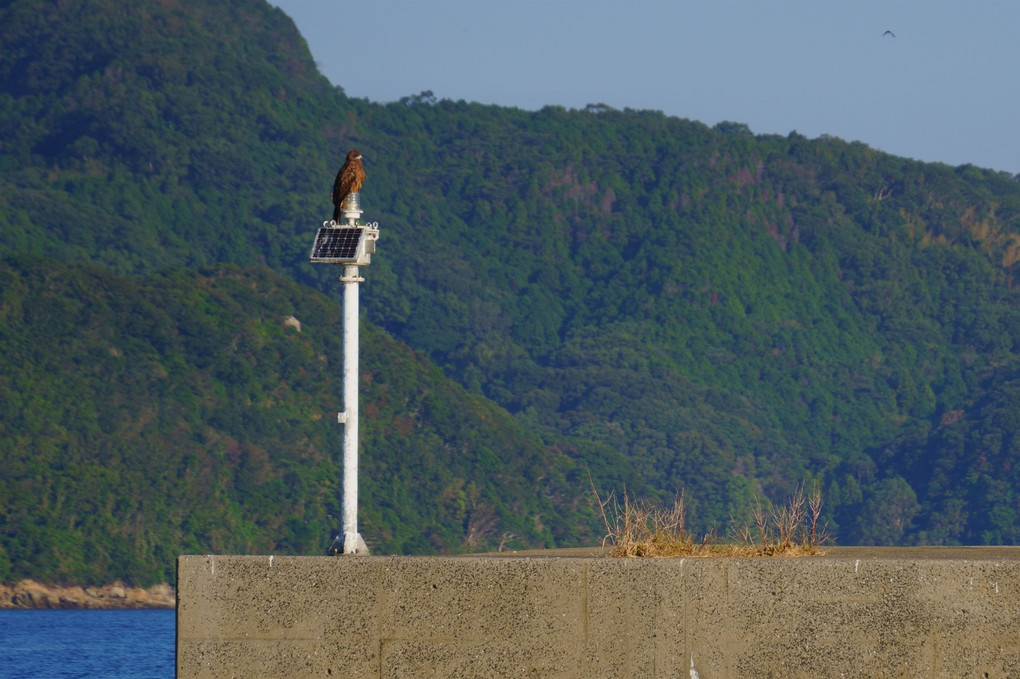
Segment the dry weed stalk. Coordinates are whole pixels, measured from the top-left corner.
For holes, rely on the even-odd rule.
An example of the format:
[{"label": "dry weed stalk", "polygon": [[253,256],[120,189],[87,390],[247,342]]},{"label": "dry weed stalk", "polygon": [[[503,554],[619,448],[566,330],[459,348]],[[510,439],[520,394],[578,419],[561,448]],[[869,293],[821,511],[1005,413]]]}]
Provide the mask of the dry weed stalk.
[{"label": "dry weed stalk", "polygon": [[822,497],[819,485],[815,484],[809,497],[805,497],[804,489],[800,485],[784,506],[774,506],[766,499],[767,508],[757,494],[751,501],[751,515],[757,530],[753,531],[746,525],[740,525],[733,521],[732,532],[737,541],[748,549],[764,555],[812,555],[821,553],[820,546],[831,539],[824,525],[819,525],[822,506]]},{"label": "dry weed stalk", "polygon": [[820,490],[816,486],[807,500],[800,486],[787,504],[777,507],[755,495],[751,502],[751,516],[754,526],[732,522],[733,543],[712,544],[714,536],[711,532],[698,542],[687,529],[685,495],[683,489],[675,495],[672,507],[663,507],[657,504],[633,502],[625,490],[620,503],[614,490],[604,500],[592,484],[592,490],[606,529],[603,546],[610,546],[609,555],[620,557],[780,556],[796,556],[821,554],[820,545],[829,539],[824,527],[819,526],[822,503]]},{"label": "dry weed stalk", "polygon": [[682,491],[675,496],[672,507],[664,507],[651,503],[633,502],[625,491],[620,505],[614,491],[604,501],[593,486],[593,492],[599,505],[601,514],[607,531],[603,544],[613,543],[609,553],[613,556],[635,556],[658,557],[694,556],[709,550],[708,537],[698,543],[687,530],[685,499]]}]

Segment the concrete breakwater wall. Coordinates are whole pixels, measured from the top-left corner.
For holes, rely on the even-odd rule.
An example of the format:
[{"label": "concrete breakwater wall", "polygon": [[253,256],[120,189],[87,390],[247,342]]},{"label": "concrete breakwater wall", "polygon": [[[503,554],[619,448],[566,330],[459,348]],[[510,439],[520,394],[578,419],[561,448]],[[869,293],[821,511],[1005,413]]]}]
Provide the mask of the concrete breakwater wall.
[{"label": "concrete breakwater wall", "polygon": [[179,679],[226,677],[565,677],[717,678],[766,677],[1020,677],[1020,550],[935,550],[922,555],[843,548],[823,557],[755,559],[637,559],[538,557],[351,557],[185,556],[178,559],[177,670]]}]

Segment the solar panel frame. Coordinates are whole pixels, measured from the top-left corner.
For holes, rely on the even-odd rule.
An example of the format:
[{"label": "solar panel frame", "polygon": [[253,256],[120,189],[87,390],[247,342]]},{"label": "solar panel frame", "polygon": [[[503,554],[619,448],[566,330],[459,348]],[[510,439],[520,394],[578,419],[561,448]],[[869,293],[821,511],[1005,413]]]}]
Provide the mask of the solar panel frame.
[{"label": "solar panel frame", "polygon": [[337,263],[350,263],[358,260],[359,247],[364,237],[365,227],[336,227],[322,226],[318,231],[310,256],[310,261],[314,262]]}]

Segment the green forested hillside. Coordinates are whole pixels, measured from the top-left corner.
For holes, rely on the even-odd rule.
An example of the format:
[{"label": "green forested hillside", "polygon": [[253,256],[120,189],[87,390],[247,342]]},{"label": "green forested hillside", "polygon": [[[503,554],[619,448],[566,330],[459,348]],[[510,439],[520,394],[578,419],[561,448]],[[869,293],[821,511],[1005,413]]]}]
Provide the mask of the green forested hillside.
[{"label": "green forested hillside", "polygon": [[[1018,310],[1012,269],[1020,251],[1020,188],[1014,178],[969,167],[951,168],[899,159],[835,139],[753,137],[740,125],[705,126],[648,112],[549,109],[533,114],[416,98],[386,108],[420,118],[430,135],[416,157],[427,157],[401,185],[415,186],[415,175],[437,176],[442,202],[425,195],[389,220],[404,221],[417,236],[406,257],[389,257],[402,284],[387,313],[409,294],[428,299],[436,314],[370,317],[434,358],[446,371],[527,419],[623,450],[639,475],[664,492],[685,486],[708,521],[719,525],[757,489],[778,498],[809,477],[824,484],[834,529],[842,542],[1016,541],[1012,517],[1017,504],[1007,465],[972,468],[980,452],[965,455],[949,489],[922,481],[943,427],[966,426],[977,405],[1015,371]],[[498,125],[474,127],[470,143],[463,140],[464,119],[488,114],[502,116]],[[1016,429],[1001,417],[997,429],[1006,447]],[[459,327],[421,327],[437,318],[462,319]],[[426,218],[423,206],[439,206],[450,214]],[[459,257],[466,266],[433,266]],[[909,456],[923,461],[915,468],[902,465]]]},{"label": "green forested hillside", "polygon": [[[1020,256],[1020,182],[1002,173],[906,160],[834,138],[756,136],[740,123],[706,125],[649,111],[548,108],[535,112],[443,100],[424,92],[387,105],[351,98],[322,79],[289,18],[262,1],[168,3],[85,0],[61,11],[36,0],[0,2],[0,253],[15,256],[13,270],[51,267],[92,281],[118,273],[117,286],[203,285],[209,265],[263,266],[297,284],[272,283],[299,296],[308,285],[336,299],[335,270],[306,262],[314,230],[329,214],[328,189],[349,147],[366,155],[365,217],[380,224],[381,240],[362,289],[366,331],[404,343],[434,365],[421,379],[429,407],[396,404],[379,419],[380,432],[414,415],[425,429],[461,440],[446,457],[421,455],[430,439],[409,434],[400,448],[366,431],[364,464],[386,469],[396,496],[436,473],[456,506],[468,507],[486,478],[494,511],[485,545],[511,532],[524,544],[565,544],[591,534],[590,514],[579,518],[589,471],[598,485],[665,497],[685,487],[695,531],[725,526],[755,492],[779,500],[801,482],[822,483],[830,528],[842,544],[1017,542],[1018,513],[1016,392],[1020,322],[1015,265]],[[417,508],[376,498],[362,504],[372,530],[390,551],[450,550],[471,547],[466,514],[445,516],[432,499]],[[533,449],[517,465],[527,489],[501,481],[491,468],[515,459],[513,438],[492,460],[475,441],[477,422],[463,419],[445,378],[451,378]],[[297,528],[235,526],[233,543],[184,527],[177,544],[203,550],[309,549]],[[221,379],[274,394],[273,380],[285,381],[287,401],[318,400],[320,391],[253,368]],[[144,441],[169,441],[173,433],[144,421],[134,437],[114,436],[135,465],[155,464]],[[68,447],[81,428],[64,425],[44,437],[5,413],[4,431],[23,432],[23,444]],[[227,321],[195,300],[174,312],[237,334],[254,321],[245,308]],[[287,466],[282,431],[250,434],[272,465]],[[182,359],[181,378],[232,365],[228,356]],[[53,293],[62,305],[103,299],[91,283]],[[311,501],[307,484],[284,477],[277,489],[294,507]],[[156,348],[172,327],[154,323],[135,333]],[[107,406],[125,416],[155,382]],[[259,501],[242,493],[233,499],[239,516],[256,516]],[[31,359],[16,394],[47,374]],[[194,409],[193,427],[222,428],[205,408]],[[213,477],[230,479],[238,461],[227,457]],[[270,276],[265,269],[230,270],[246,281]],[[99,382],[77,383],[65,393],[97,393]],[[363,340],[369,372],[380,367]],[[150,563],[160,563],[154,547],[141,549]],[[6,515],[4,541],[17,539]],[[564,523],[547,525],[549,506]],[[68,522],[66,501],[55,515]]]},{"label": "green forested hillside", "polygon": [[330,172],[330,155],[323,152],[322,126],[341,115],[330,85],[319,75],[291,21],[266,3],[241,0],[172,3],[89,0],[62,5],[22,0],[0,2],[0,166],[4,179],[0,194],[0,241],[5,249],[92,262],[119,273],[229,261],[288,267],[307,257],[308,216],[330,187],[315,189]]},{"label": "green forested hillside", "polygon": [[[175,555],[183,552],[324,554],[340,523],[341,430],[335,415],[342,405],[341,309],[323,296],[266,270],[229,267],[126,278],[96,269],[22,257],[0,265],[0,339],[3,349],[0,391],[5,413],[0,423],[0,488],[4,537],[0,550],[0,578],[29,577],[85,582],[119,579],[148,582],[172,579]],[[383,553],[453,551],[592,540],[591,509],[574,490],[587,476],[568,455],[550,448],[491,403],[449,382],[435,367],[370,325],[362,336],[362,497],[361,528],[371,548]]]}]

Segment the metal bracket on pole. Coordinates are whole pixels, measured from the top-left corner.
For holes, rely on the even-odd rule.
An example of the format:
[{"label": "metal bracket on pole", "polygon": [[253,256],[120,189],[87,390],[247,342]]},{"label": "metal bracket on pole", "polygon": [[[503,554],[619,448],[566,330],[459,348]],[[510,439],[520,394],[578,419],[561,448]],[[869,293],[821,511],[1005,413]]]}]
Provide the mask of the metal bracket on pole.
[{"label": "metal bracket on pole", "polygon": [[356,273],[357,271],[357,267],[345,267],[347,268],[354,269],[355,273],[351,274],[346,273],[339,278],[341,283],[359,283],[364,282],[365,279]]}]

